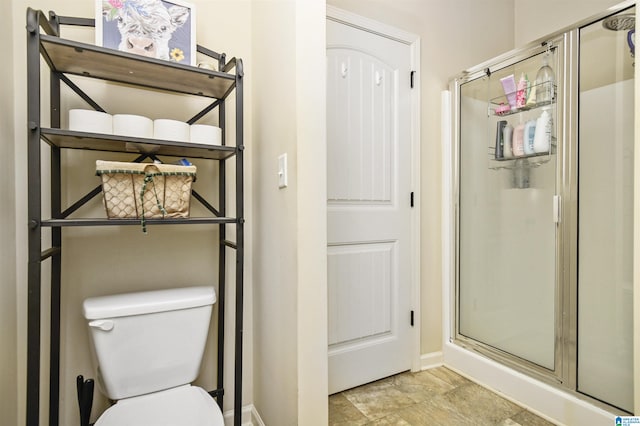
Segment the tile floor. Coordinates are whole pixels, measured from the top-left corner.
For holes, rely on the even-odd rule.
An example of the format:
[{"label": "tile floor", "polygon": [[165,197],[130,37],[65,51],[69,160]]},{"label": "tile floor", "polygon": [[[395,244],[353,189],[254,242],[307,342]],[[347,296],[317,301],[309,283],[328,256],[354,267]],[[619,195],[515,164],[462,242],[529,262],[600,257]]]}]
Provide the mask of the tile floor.
[{"label": "tile floor", "polygon": [[329,426],[348,425],[449,426],[453,425],[470,426],[494,425],[499,426],[547,426],[552,424],[526,410],[444,367],[441,367],[415,373],[408,372],[329,396]]}]

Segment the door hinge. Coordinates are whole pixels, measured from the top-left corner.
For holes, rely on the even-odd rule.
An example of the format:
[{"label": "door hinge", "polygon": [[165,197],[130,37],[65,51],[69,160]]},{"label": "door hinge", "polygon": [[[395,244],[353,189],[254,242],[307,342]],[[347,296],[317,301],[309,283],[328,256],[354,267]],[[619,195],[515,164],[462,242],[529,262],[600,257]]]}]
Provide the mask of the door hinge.
[{"label": "door hinge", "polygon": [[414,312],[412,309],[410,312],[410,326],[414,327]]},{"label": "door hinge", "polygon": [[413,190],[410,194],[410,207],[414,208],[414,193]]},{"label": "door hinge", "polygon": [[413,88],[414,88],[414,78],[416,71],[412,71],[414,70],[410,71],[410,87]]}]

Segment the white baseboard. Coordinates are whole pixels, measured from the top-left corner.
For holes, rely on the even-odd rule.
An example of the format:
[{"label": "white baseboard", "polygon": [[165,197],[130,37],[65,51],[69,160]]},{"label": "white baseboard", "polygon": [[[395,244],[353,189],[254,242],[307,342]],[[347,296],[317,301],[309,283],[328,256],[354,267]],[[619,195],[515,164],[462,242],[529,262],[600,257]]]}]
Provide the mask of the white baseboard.
[{"label": "white baseboard", "polygon": [[443,352],[439,351],[440,352],[434,352],[420,355],[420,364],[421,370],[425,370],[442,366],[444,362]]},{"label": "white baseboard", "polygon": [[[265,426],[265,425],[255,407],[252,403],[242,408],[242,425],[245,426]],[[224,413],[224,418],[225,426],[233,426],[234,414],[233,410],[229,410]]]}]

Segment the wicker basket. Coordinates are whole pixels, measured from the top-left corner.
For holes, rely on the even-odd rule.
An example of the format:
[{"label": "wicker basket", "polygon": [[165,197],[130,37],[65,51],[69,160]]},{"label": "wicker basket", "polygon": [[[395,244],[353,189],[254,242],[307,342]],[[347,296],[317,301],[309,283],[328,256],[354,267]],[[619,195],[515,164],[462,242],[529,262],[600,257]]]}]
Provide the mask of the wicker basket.
[{"label": "wicker basket", "polygon": [[163,164],[118,162],[96,160],[96,175],[101,177],[103,194],[107,217],[111,219],[126,218],[171,218],[188,217],[191,193],[191,187],[196,175],[196,167]]}]

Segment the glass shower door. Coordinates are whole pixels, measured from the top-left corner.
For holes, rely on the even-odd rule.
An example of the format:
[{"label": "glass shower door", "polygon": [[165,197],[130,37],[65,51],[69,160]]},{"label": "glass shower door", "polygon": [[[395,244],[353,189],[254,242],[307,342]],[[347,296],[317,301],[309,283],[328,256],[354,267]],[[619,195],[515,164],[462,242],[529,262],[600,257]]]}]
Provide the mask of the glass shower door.
[{"label": "glass shower door", "polygon": [[[546,62],[559,76],[559,47],[548,47],[528,54],[499,69],[491,69],[486,75],[460,84],[460,128],[459,157],[458,276],[458,339],[464,339],[481,349],[527,361],[531,367],[554,373],[556,365],[556,289],[557,235],[558,229],[557,214],[557,162],[555,124],[557,118],[557,79],[548,76],[541,82],[535,80],[539,70]],[[548,120],[549,143],[546,151],[523,149],[522,140],[526,143],[529,134],[533,140],[536,124],[544,131],[540,119],[544,115]],[[529,81],[527,93],[515,103],[516,89],[522,80]]]},{"label": "glass shower door", "polygon": [[633,62],[635,23],[635,7],[580,29],[580,63],[578,177],[578,365],[577,389],[581,392],[628,411],[633,412],[633,293],[633,238],[634,70]]}]

